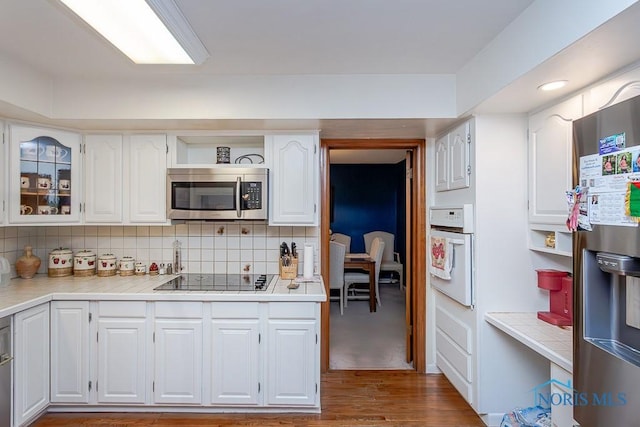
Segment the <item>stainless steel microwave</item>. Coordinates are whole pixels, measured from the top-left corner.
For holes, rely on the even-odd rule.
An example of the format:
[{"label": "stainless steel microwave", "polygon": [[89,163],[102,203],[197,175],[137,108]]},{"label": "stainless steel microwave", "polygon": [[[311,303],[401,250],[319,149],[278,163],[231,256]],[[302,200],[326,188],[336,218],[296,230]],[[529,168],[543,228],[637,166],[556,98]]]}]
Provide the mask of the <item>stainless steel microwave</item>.
[{"label": "stainless steel microwave", "polygon": [[168,169],[167,190],[167,215],[169,219],[184,220],[266,220],[268,216],[268,168],[218,168]]}]

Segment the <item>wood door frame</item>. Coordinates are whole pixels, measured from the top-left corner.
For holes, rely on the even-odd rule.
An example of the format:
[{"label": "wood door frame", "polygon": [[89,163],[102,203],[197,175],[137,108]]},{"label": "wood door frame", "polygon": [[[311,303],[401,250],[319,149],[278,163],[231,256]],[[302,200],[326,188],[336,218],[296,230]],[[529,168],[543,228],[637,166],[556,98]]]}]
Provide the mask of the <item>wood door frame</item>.
[{"label": "wood door frame", "polygon": [[[411,276],[413,295],[413,345],[414,367],[418,373],[426,373],[426,207],[426,174],[425,170],[426,156],[426,141],[422,139],[322,139],[320,155],[321,191],[320,250],[321,258],[321,273],[324,279],[326,292],[329,296],[329,248],[328,239],[322,238],[329,235],[330,223],[330,149],[400,149],[413,150],[413,180],[412,190],[415,196],[412,202],[412,209],[415,214],[413,221],[414,229],[415,245],[413,253],[405,256],[411,256],[413,268],[405,276]],[[326,373],[329,369],[330,315],[329,298],[321,304],[321,371]]]}]

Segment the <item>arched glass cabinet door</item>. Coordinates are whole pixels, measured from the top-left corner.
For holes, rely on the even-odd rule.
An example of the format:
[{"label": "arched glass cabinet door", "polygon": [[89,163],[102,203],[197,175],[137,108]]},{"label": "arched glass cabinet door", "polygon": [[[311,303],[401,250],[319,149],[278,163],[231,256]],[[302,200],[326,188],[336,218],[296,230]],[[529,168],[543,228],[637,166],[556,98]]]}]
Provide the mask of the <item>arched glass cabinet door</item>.
[{"label": "arched glass cabinet door", "polygon": [[59,223],[78,222],[80,218],[80,164],[81,166],[80,149],[81,136],[72,132],[17,125],[10,125],[11,146],[10,144],[9,219],[10,223]]}]

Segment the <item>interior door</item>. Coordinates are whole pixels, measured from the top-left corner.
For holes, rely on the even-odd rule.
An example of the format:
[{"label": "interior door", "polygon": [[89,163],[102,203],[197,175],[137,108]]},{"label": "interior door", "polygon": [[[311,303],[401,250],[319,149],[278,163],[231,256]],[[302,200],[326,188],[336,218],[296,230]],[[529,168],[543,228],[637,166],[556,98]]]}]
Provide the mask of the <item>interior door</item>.
[{"label": "interior door", "polygon": [[409,363],[413,361],[413,327],[412,323],[413,315],[412,309],[413,305],[412,296],[412,275],[410,274],[412,265],[413,243],[413,226],[412,222],[413,218],[412,211],[413,202],[412,198],[413,190],[413,158],[411,150],[407,150],[405,160],[406,175],[405,190],[405,222],[406,226],[405,235],[405,272],[404,276],[405,286],[405,320],[406,362]]}]

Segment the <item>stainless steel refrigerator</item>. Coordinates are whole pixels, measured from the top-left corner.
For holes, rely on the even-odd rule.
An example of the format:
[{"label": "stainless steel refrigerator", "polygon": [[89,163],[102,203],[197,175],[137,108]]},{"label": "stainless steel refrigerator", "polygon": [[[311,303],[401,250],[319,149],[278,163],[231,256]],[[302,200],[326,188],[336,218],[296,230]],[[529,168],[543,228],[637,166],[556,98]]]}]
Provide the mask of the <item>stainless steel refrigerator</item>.
[{"label": "stainless steel refrigerator", "polygon": [[574,280],[574,357],[573,365],[574,392],[571,396],[575,420],[583,427],[622,426],[629,427],[640,426],[640,227],[627,213],[628,208],[636,209],[635,189],[629,189],[630,182],[640,178],[640,96],[601,110],[574,122],[574,156],[573,183],[589,190],[580,198],[579,211],[581,228],[574,234],[573,246]]}]

